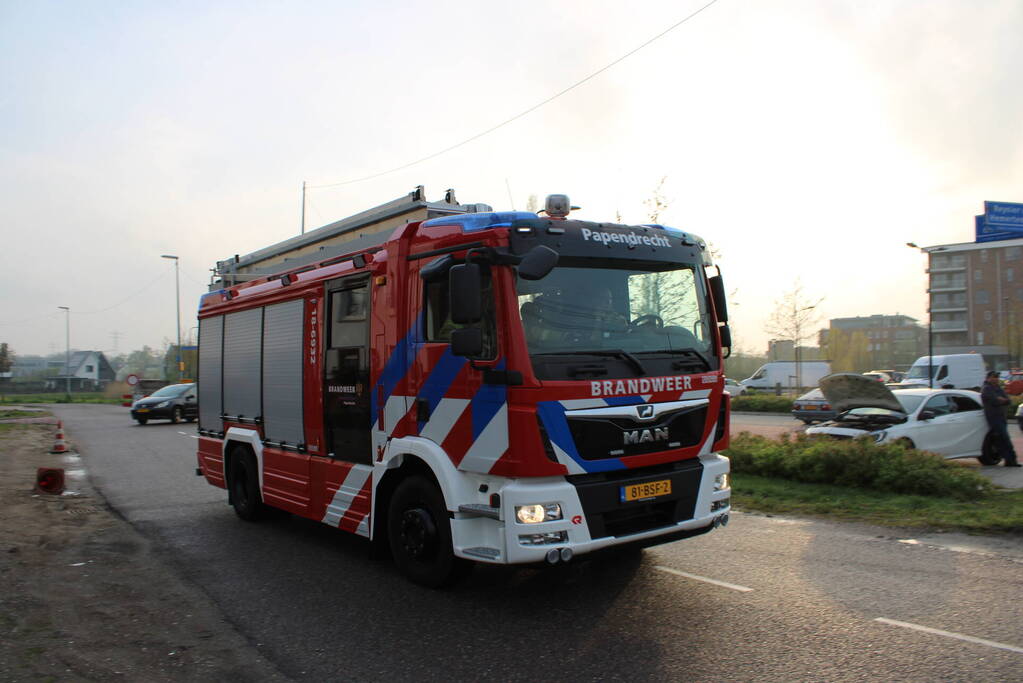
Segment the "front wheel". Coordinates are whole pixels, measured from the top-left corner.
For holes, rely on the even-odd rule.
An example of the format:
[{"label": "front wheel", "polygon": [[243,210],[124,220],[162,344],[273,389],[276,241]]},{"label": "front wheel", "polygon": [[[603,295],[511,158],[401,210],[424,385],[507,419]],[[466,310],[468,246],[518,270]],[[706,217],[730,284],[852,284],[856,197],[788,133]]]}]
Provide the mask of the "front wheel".
[{"label": "front wheel", "polygon": [[981,465],[988,466],[997,465],[1002,459],[995,445],[995,440],[989,432],[985,437],[982,447],[982,454],[977,458]]},{"label": "front wheel", "polygon": [[180,422],[182,418],[182,408],[175,406],[172,410],[170,420],[170,422],[175,424]]},{"label": "front wheel", "polygon": [[416,475],[406,479],[399,484],[389,504],[387,529],[390,548],[397,567],[406,577],[418,584],[430,587],[439,587],[451,584],[470,570],[473,564],[453,555],[450,523],[443,497],[436,485],[425,477]]},{"label": "front wheel", "polygon": [[137,421],[139,425],[143,425],[147,424],[148,420],[148,418],[144,417],[140,417],[136,418],[136,422]]}]

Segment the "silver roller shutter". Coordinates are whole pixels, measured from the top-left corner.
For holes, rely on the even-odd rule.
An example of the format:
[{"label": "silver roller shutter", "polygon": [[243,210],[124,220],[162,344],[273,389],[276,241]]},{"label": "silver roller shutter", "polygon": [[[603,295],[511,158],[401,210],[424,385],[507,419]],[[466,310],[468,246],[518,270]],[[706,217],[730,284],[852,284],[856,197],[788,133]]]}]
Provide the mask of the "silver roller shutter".
[{"label": "silver roller shutter", "polygon": [[305,443],[303,423],[303,300],[295,300],[265,307],[264,317],[263,356],[263,420],[265,438],[271,441],[296,445]]},{"label": "silver roller shutter", "polygon": [[220,417],[222,410],[222,362],[223,316],[199,320],[199,356],[198,379],[199,423],[200,429],[218,432],[222,430],[222,422]]},{"label": "silver roller shutter", "polygon": [[262,318],[263,308],[258,308],[225,315],[224,332],[224,357],[223,361],[224,387],[224,413],[230,417],[241,417],[252,419],[260,416],[260,387]]}]

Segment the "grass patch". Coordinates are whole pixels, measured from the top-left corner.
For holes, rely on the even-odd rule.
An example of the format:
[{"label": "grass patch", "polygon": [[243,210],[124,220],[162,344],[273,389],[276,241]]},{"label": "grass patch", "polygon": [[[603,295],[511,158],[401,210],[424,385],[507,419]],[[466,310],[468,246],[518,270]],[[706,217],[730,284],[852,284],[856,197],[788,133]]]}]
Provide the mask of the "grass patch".
[{"label": "grass patch", "polygon": [[930,528],[985,533],[1023,533],[1023,491],[996,492],[976,500],[966,501],[933,496],[900,494],[821,484],[805,483],[736,472],[732,478],[732,503],[740,510],[768,513],[820,516],[894,527]]},{"label": "grass patch", "polygon": [[18,429],[31,427],[36,425],[16,423],[0,423],[0,434],[14,431]]},{"label": "grass patch", "polygon": [[791,439],[787,434],[776,441],[744,432],[731,439],[731,445],[724,453],[732,460],[732,472],[818,484],[826,484],[902,494],[933,496],[963,500],[976,500],[991,495],[994,489],[990,481],[973,471],[933,454],[908,448],[900,444],[878,444],[867,438],[840,440],[825,437],[800,434]]},{"label": "grass patch", "polygon": [[44,417],[50,415],[50,413],[43,411],[33,411],[10,409],[0,409],[0,419],[7,419],[27,417]]},{"label": "grass patch", "polygon": [[778,396],[771,394],[749,394],[731,398],[731,410],[742,412],[758,412],[787,413],[792,410],[793,398],[784,396]]},{"label": "grass patch", "polygon": [[119,405],[123,400],[119,398],[111,398],[95,393],[72,393],[69,402],[64,393],[46,393],[42,394],[8,394],[0,395],[0,405],[8,404],[54,404],[75,403],[108,404]]}]

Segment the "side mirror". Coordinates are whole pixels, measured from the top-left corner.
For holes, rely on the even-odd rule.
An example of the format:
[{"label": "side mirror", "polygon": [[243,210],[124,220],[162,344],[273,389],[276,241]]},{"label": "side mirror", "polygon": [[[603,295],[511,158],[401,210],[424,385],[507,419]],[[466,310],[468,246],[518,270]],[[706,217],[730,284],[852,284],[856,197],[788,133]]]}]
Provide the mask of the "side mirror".
[{"label": "side mirror", "polygon": [[711,294],[717,314],[718,322],[723,323],[728,321],[727,305],[725,291],[721,274],[708,278]]},{"label": "side mirror", "polygon": [[518,266],[518,276],[525,280],[539,280],[547,276],[557,263],[559,256],[555,250],[543,245],[537,245],[528,251]]},{"label": "side mirror", "polygon": [[449,282],[450,310],[452,322],[456,324],[475,324],[482,318],[482,283],[479,265],[474,263],[464,263],[450,267]]},{"label": "side mirror", "polygon": [[456,263],[451,255],[446,255],[435,260],[423,267],[420,271],[420,277],[426,282],[437,282],[447,275],[450,269]]},{"label": "side mirror", "polygon": [[936,413],[932,410],[924,410],[919,413],[918,420],[922,421],[934,419],[936,417]]},{"label": "side mirror", "polygon": [[195,400],[195,397],[190,395],[188,396],[186,396],[185,399],[186,401],[190,402]]},{"label": "side mirror", "polygon": [[482,332],[479,328],[473,327],[454,329],[451,334],[451,351],[453,355],[465,357],[473,357],[481,355],[483,351],[483,343]]},{"label": "side mirror", "polygon": [[727,352],[724,353],[724,358],[728,358],[731,354],[732,340],[729,326],[725,324],[718,327],[718,329],[722,348],[727,348]]}]

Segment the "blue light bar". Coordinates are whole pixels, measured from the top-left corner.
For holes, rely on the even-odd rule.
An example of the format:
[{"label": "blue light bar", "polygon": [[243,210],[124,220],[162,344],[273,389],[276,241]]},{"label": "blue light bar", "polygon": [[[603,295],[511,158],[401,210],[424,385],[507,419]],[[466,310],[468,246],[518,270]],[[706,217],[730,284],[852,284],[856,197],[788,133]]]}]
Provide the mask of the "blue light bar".
[{"label": "blue light bar", "polygon": [[510,227],[514,221],[536,219],[536,215],[529,212],[508,211],[504,212],[483,213],[475,214],[461,214],[430,219],[422,223],[420,227],[451,226],[459,226],[464,234],[495,228]]},{"label": "blue light bar", "polygon": [[648,227],[663,230],[672,234],[679,237],[685,237],[686,233],[683,231],[676,228],[659,224],[643,224],[643,227]]}]

